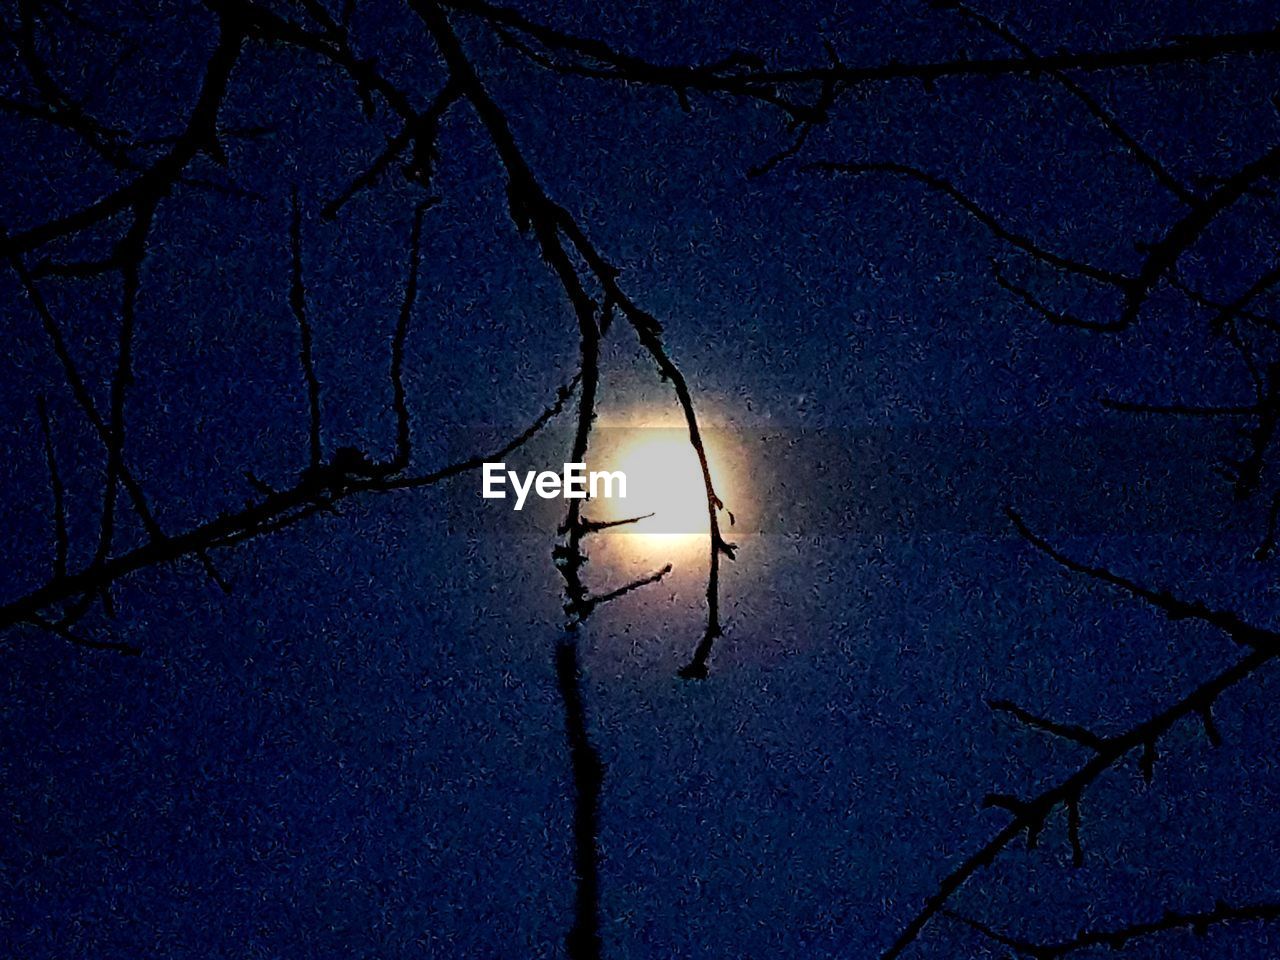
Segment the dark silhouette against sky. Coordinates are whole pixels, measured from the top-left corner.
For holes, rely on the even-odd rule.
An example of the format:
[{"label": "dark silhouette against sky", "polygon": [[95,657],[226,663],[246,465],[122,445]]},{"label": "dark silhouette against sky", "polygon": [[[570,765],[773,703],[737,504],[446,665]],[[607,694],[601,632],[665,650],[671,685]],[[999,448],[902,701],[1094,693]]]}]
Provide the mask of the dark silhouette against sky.
[{"label": "dark silhouette against sky", "polygon": [[[1060,957],[1273,957],[1280,926],[1280,771],[1274,763],[1280,334],[1280,31],[1275,4],[630,4],[213,0],[200,4],[18,0],[4,5],[0,482],[4,575],[0,580],[0,955],[18,957]],[[521,511],[481,498],[480,463],[499,459],[519,471],[628,464],[641,507],[535,500]]]}]

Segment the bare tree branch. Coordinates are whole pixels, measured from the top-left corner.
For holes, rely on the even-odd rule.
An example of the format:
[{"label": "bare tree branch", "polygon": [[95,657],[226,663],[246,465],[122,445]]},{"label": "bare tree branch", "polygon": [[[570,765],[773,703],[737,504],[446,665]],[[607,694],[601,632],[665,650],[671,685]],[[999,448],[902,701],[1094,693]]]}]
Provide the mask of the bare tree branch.
[{"label": "bare tree branch", "polygon": [[1215,220],[1262,181],[1280,173],[1280,147],[1274,147],[1223,180],[1212,192],[1195,202],[1183,217],[1171,225],[1159,240],[1147,247],[1144,261],[1134,275],[1123,274],[1060,255],[1011,230],[947,180],[908,165],[892,163],[842,163],[826,161],[809,165],[808,169],[857,175],[879,172],[911,178],[951,198],[979,221],[991,234],[1050,267],[1114,287],[1123,294],[1123,304],[1117,317],[1106,321],[1083,320],[1045,306],[1029,290],[1007,279],[997,266],[996,280],[1053,323],[1110,332],[1127,329],[1137,320],[1153,289],[1168,274],[1173,273],[1180,258],[1196,243]]},{"label": "bare tree branch", "polygon": [[387,146],[374,162],[337,197],[324,207],[322,215],[327,218],[334,218],[344,205],[362,191],[374,185],[411,144],[415,147],[412,160],[405,168],[405,177],[429,189],[438,159],[436,143],[440,125],[449,109],[459,99],[460,91],[455,84],[447,83],[431,102],[426,110],[405,122],[400,132],[388,142]]},{"label": "bare tree branch", "polygon": [[1213,909],[1191,913],[1167,911],[1160,919],[1106,930],[1085,930],[1070,939],[1051,943],[1040,943],[1003,934],[986,924],[947,910],[948,916],[971,927],[996,942],[1034,960],[1055,960],[1070,954],[1100,947],[1122,950],[1135,940],[1177,930],[1188,930],[1199,936],[1205,936],[1212,927],[1249,922],[1280,920],[1280,903],[1264,903],[1236,906],[1218,902]]},{"label": "bare tree branch", "polygon": [[[1050,76],[1082,104],[1091,115],[1142,165],[1146,167],[1161,184],[1185,204],[1193,204],[1198,198],[1175,177],[1121,125],[1113,113],[1063,70],[1046,70],[1046,75]],[[1005,25],[957,0],[937,0],[934,5],[940,9],[953,9],[985,30],[1000,38],[1024,57],[1034,58],[1038,55],[1030,45]]]},{"label": "bare tree branch", "polygon": [[601,955],[602,946],[599,934],[599,864],[598,840],[599,804],[604,782],[605,767],[589,736],[584,698],[578,645],[572,632],[566,631],[555,647],[555,668],[558,688],[565,710],[565,730],[568,743],[576,802],[573,809],[574,867],[577,881],[575,893],[575,920],[566,938],[567,953],[572,960],[593,960]]},{"label": "bare tree branch", "polygon": [[51,621],[37,615],[32,615],[23,621],[65,640],[75,646],[94,651],[118,653],[127,656],[140,656],[141,650],[136,645],[114,640],[98,640],[82,636],[65,623],[60,621]]},{"label": "bare tree branch", "polygon": [[1280,329],[1280,325],[1270,318],[1261,317],[1247,313],[1246,308],[1254,301],[1270,291],[1280,284],[1280,263],[1277,263],[1258,277],[1253,284],[1232,301],[1219,307],[1219,312],[1213,321],[1214,329],[1221,330],[1237,318],[1242,317],[1253,320],[1273,329]]},{"label": "bare tree branch", "polygon": [[806,169],[857,176],[875,173],[886,173],[917,181],[932,190],[948,196],[995,236],[1036,259],[1058,269],[1117,287],[1124,287],[1131,280],[1126,275],[1056,254],[1027,237],[1008,228],[948,180],[912,166],[895,163],[855,163],[820,162],[809,165]]},{"label": "bare tree branch", "polygon": [[1280,633],[1249,625],[1233,613],[1215,610],[1199,602],[1182,600],[1167,592],[1150,589],[1101,567],[1094,567],[1072,560],[1029,529],[1017,513],[1008,512],[1021,536],[1066,569],[1121,589],[1165,612],[1172,620],[1194,619],[1222,630],[1236,642],[1249,648],[1246,654],[1229,667],[1207,679],[1172,704],[1121,733],[1104,738],[1097,744],[1090,743],[1091,757],[1070,774],[1027,800],[999,795],[988,796],[988,805],[1002,807],[1011,813],[1010,822],[973,853],[956,865],[940,882],[935,893],[929,897],[882,956],[884,960],[900,957],[934,916],[945,910],[952,897],[978,872],[991,864],[1016,839],[1024,833],[1032,847],[1049,816],[1059,805],[1068,808],[1074,860],[1080,861],[1078,806],[1085,790],[1132,751],[1142,750],[1140,764],[1145,778],[1150,778],[1156,757],[1155,744],[1182,720],[1204,714],[1222,694],[1273,662],[1280,653]]},{"label": "bare tree branch", "polygon": [[1251,416],[1258,412],[1258,407],[1253,405],[1199,406],[1179,403],[1163,404],[1116,400],[1102,397],[1099,402],[1104,408],[1119,412],[1151,414],[1206,418]]},{"label": "bare tree branch", "polygon": [[1020,707],[1011,701],[1000,699],[988,700],[988,707],[994,711],[1008,714],[1028,727],[1071,741],[1094,750],[1099,750],[1106,746],[1105,740],[1086,728],[1076,725],[1064,724],[1040,717]]},{"label": "bare tree branch", "polygon": [[208,550],[230,546],[291,526],[346,498],[357,495],[423,488],[478,468],[485,462],[502,460],[531,439],[561,411],[577,385],[577,378],[559,390],[555,401],[520,434],[496,450],[467,458],[425,474],[404,476],[352,471],[342,463],[332,463],[304,476],[293,488],[269,494],[232,514],[224,514],[173,535],[148,542],[125,553],[108,558],[46,584],[17,599],[0,605],[0,631],[29,620],[43,611],[83,596],[94,596],[106,586],[132,574]]},{"label": "bare tree branch", "polygon": [[318,469],[322,459],[321,428],[320,386],[316,375],[313,356],[313,335],[306,313],[306,300],[302,262],[301,217],[296,184],[291,193],[290,247],[291,257],[291,278],[289,300],[300,334],[300,358],[307,390],[308,404],[308,434],[309,468]]},{"label": "bare tree branch", "polygon": [[[58,326],[31,275],[17,257],[9,260],[42,322],[43,327],[75,398],[105,448],[110,452],[116,440],[111,428],[99,412],[74,361]],[[115,473],[108,469],[108,485],[113,490],[116,483],[123,485],[149,536],[154,540],[163,539],[165,535],[154,517],[142,488],[124,461],[123,450],[118,450],[115,457]],[[201,549],[195,552],[207,575],[226,592],[230,587],[219,574],[205,551]],[[104,523],[96,560],[103,559],[110,548],[102,546],[110,539],[110,531],[106,524],[107,513],[104,508]],[[104,602],[109,603],[109,595],[103,593]],[[114,511],[114,495],[110,502]]]},{"label": "bare tree branch", "polygon": [[649,575],[634,580],[620,587],[601,595],[588,596],[581,603],[579,611],[583,620],[598,607],[627,595],[642,587],[658,583],[674,569],[669,562],[661,569]]},{"label": "bare tree branch", "polygon": [[[115,524],[116,499],[122,472],[125,440],[125,406],[127,389],[133,382],[132,357],[141,262],[145,255],[145,239],[155,214],[155,203],[148,198],[136,207],[135,221],[116,255],[123,286],[121,317],[116,367],[112,380],[106,425],[108,458],[98,557],[105,557],[111,550]],[[159,529],[146,510],[141,516],[150,536],[159,536]]]},{"label": "bare tree branch", "polygon": [[[642,515],[619,520],[605,521],[593,521],[583,518],[580,522],[581,529],[587,533],[593,533],[621,526],[630,525],[637,523],[654,516],[653,512]],[[562,528],[561,532],[565,532]]]},{"label": "bare tree branch", "polygon": [[152,207],[169,191],[191,161],[201,152],[206,152],[217,158],[221,157],[221,149],[217,142],[216,123],[219,107],[226,94],[230,76],[239,58],[242,43],[246,34],[245,26],[225,12],[219,13],[219,40],[206,68],[203,85],[185,128],[170,150],[131,182],[78,211],[10,235],[0,237],[0,254],[9,257],[32,250],[54,239],[72,234],[107,220],[128,209]]},{"label": "bare tree branch", "polygon": [[404,356],[408,330],[417,297],[419,268],[421,260],[421,236],[424,213],[435,203],[433,198],[418,205],[415,209],[410,241],[410,251],[409,264],[401,310],[392,341],[391,379],[393,388],[393,406],[397,419],[396,442],[396,452],[391,466],[395,470],[402,470],[409,464],[412,452],[409,413],[403,377]]},{"label": "bare tree branch", "polygon": [[55,553],[53,576],[57,579],[65,576],[67,571],[69,544],[66,520],[64,487],[58,469],[53,440],[53,432],[46,402],[44,396],[39,396],[37,400],[43,435],[46,458],[54,509]]},{"label": "bare tree branch", "polygon": [[1173,42],[1100,51],[1058,52],[1049,55],[975,59],[961,56],[924,63],[885,62],[858,67],[837,61],[821,66],[769,70],[751,53],[737,53],[719,61],[700,65],[660,65],[620,51],[600,41],[583,38],[534,22],[517,11],[478,0],[447,0],[445,6],[480,18],[491,26],[522,32],[551,51],[576,58],[556,65],[561,72],[671,90],[684,97],[691,91],[706,95],[724,94],[755,99],[780,107],[797,120],[820,122],[827,118],[818,94],[808,102],[789,99],[781,90],[798,85],[825,85],[826,89],[844,92],[872,83],[912,80],[929,86],[947,78],[974,77],[1037,76],[1052,72],[1114,70],[1207,61],[1223,57],[1280,53],[1280,30],[1183,37]]}]

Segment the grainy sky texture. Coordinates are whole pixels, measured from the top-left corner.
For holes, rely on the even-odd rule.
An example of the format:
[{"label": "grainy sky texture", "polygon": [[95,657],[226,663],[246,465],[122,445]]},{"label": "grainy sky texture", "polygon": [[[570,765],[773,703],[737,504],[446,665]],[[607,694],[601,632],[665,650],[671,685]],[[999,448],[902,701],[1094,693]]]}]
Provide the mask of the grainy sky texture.
[{"label": "grainy sky texture", "polygon": [[[677,550],[670,575],[598,608],[576,634],[588,736],[605,769],[598,810],[599,936],[605,958],[873,958],[888,950],[946,876],[1011,821],[986,794],[1037,795],[1095,755],[1089,746],[1038,732],[987,704],[996,699],[1110,736],[1158,714],[1246,652],[1230,635],[1059,565],[1016,531],[1006,506],[1067,555],[1269,627],[1277,616],[1276,562],[1258,561],[1276,480],[1265,466],[1253,490],[1237,481],[1277,400],[1276,295],[1262,289],[1225,334],[1212,317],[1274,266],[1280,225],[1274,170],[1216,212],[1145,294],[1139,320],[1114,333],[1056,324],[993,274],[1078,317],[1105,323],[1125,311],[1124,293],[1038,261],[940,190],[891,170],[852,176],[815,164],[905,164],[947,179],[970,204],[1061,257],[1131,276],[1173,224],[1280,141],[1276,50],[1121,69],[874,82],[843,89],[794,155],[750,175],[795,138],[783,110],[758,98],[672,89],[549,69],[466,3],[445,5],[453,30],[541,186],[616,267],[627,294],[656,318],[712,440],[739,551],[719,582],[723,625],[705,681],[678,678],[705,627],[706,548]],[[211,553],[228,594],[190,556],[114,579],[108,607],[95,591],[35,611],[49,620],[76,611],[75,636],[133,645],[137,657],[79,646],[21,617],[4,620],[0,687],[0,956],[19,958],[561,958],[575,914],[575,786],[553,653],[564,638],[564,583],[552,559],[563,505],[484,502],[475,470],[424,488],[353,497],[302,522]],[[353,50],[421,112],[449,79],[419,3],[88,3],[5,2],[0,105],[0,332],[0,603],[15,604],[51,580],[57,518],[39,409],[45,404],[64,498],[70,571],[96,569],[108,457],[51,344],[33,289],[57,324],[97,410],[111,411],[129,271],[138,270],[122,458],[171,535],[297,483],[308,462],[308,395],[290,292],[292,191],[326,462],[345,446],[385,463],[397,449],[391,345],[402,308],[415,208],[429,195],[402,367],[416,474],[492,449],[525,428],[579,369],[579,324],[535,237],[513,225],[505,166],[471,102],[451,103],[438,124],[429,188],[404,176],[412,146],[330,217],[324,212],[402,130],[394,108],[321,53],[249,31],[216,110],[216,134],[157,197],[140,259],[129,267],[131,206],[33,243],[26,232],[117,195],[183,138],[225,20],[268,14],[315,34],[324,8]],[[1277,674],[1264,668],[1213,702],[1216,748],[1195,711],[1161,735],[1149,785],[1135,748],[1091,782],[1079,801],[1084,865],[1073,866],[1067,807],[1054,804],[1035,850],[1018,837],[958,888],[947,908],[1041,944],[1183,912],[1280,900]],[[655,64],[705,64],[747,50],[771,69],[939,62],[1023,55],[970,15],[921,3],[592,3],[517,4],[525,17]],[[1275,3],[1042,3],[975,6],[1040,52],[1128,50],[1277,27]],[[681,409],[625,316],[603,338],[595,452],[637,420],[681,424]],[[1280,928],[1246,920],[1133,940],[1126,957],[1276,957]],[[586,540],[586,579],[601,594],[664,563],[611,532]],[[1007,956],[1009,947],[939,914],[904,953],[922,958]],[[560,468],[575,436],[574,403],[508,459],[514,469]],[[1180,200],[1067,86],[1075,82],[1188,193]],[[152,539],[122,488],[110,556]],[[1226,417],[1117,412],[1106,401],[1244,409]]]}]

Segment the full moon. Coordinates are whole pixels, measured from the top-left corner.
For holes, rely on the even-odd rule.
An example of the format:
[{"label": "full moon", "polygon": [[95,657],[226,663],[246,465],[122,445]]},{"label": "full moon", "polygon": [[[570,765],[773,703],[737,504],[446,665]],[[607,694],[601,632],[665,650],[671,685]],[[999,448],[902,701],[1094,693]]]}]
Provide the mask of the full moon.
[{"label": "full moon", "polygon": [[[612,426],[603,428],[590,469],[621,470],[626,476],[627,497],[588,502],[584,512],[592,521],[615,522],[642,516],[637,522],[610,528],[601,534],[629,560],[658,564],[692,559],[708,551],[709,522],[705,484],[697,454],[690,442],[686,425],[666,418],[658,423],[639,421],[639,425]],[[703,430],[703,441],[713,482],[723,502],[732,511],[738,490],[728,466],[721,436],[716,430]],[[718,520],[727,539],[732,533],[727,512],[721,510]]]}]

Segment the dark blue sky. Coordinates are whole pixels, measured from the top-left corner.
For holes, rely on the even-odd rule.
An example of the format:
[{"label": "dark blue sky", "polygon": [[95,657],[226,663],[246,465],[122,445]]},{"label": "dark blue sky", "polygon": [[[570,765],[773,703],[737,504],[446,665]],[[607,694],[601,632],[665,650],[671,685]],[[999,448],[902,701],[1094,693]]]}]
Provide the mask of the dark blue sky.
[{"label": "dark blue sky", "polygon": [[[1213,468],[1237,450],[1231,424],[1121,417],[1097,398],[1248,403],[1248,375],[1233,350],[1166,285],[1133,329],[1113,337],[1050,326],[991,279],[993,253],[1057,302],[1107,315],[1118,303],[1020,261],[948,200],[896,178],[816,175],[803,166],[816,160],[911,162],[949,177],[1008,224],[1069,255],[1131,271],[1180,207],[1061,87],[1044,78],[883,83],[846,95],[798,159],[754,180],[746,172],[788,142],[776,110],[754,103],[694,96],[687,114],[669,92],[550,74],[500,46],[479,22],[455,15],[458,33],[542,184],[622,271],[623,286],[664,324],[666,345],[736,464],[741,552],[722,583],[726,633],[705,683],[676,679],[702,628],[703,560],[682,560],[668,579],[600,609],[580,635],[590,735],[608,769],[600,809],[602,936],[607,957],[878,957],[949,870],[1008,820],[979,806],[988,791],[1029,793],[1076,768],[1084,752],[992,716],[983,699],[1004,697],[1106,732],[1130,727],[1239,655],[1231,640],[1063,571],[1016,535],[1000,511],[1011,503],[1066,551],[1270,624],[1276,611],[1274,567],[1252,561],[1270,493],[1239,504]],[[120,581],[114,620],[95,609],[84,627],[141,646],[137,659],[81,650],[22,626],[7,632],[0,693],[0,955],[19,957],[557,957],[572,914],[571,779],[551,656],[563,615],[552,512],[516,516],[480,499],[478,473],[439,487],[368,498],[217,557],[235,590],[224,597],[190,560]],[[306,396],[289,302],[289,189],[297,185],[325,444],[390,454],[395,439],[388,366],[418,189],[393,172],[327,222],[319,213],[398,129],[385,109],[366,119],[348,81],[312,55],[250,41],[219,113],[228,165],[197,158],[189,173],[237,192],[180,185],[160,204],[141,278],[127,454],[165,529],[178,530],[253,497],[245,472],[285,487],[307,463]],[[1275,898],[1280,781],[1274,758],[1276,677],[1263,672],[1218,702],[1219,749],[1192,723],[1174,728],[1149,787],[1131,758],[1101,778],[1082,804],[1087,865],[1073,870],[1061,809],[1035,852],[1018,842],[956,896],[955,908],[1036,940],[1233,901]],[[522,429],[576,369],[577,327],[552,274],[509,220],[502,167],[472,110],[458,105],[444,123],[405,367],[418,467],[429,469]],[[849,63],[1006,54],[999,41],[928,5],[526,4],[528,15],[661,62],[701,62],[744,47],[781,66],[826,63],[825,40]],[[13,270],[0,271],[5,358],[0,359],[0,600],[14,600],[49,579],[53,521],[36,398],[48,397],[68,499],[73,568],[93,559],[104,461]],[[200,5],[94,5],[83,14],[130,41],[107,38],[55,11],[40,14],[42,52],[88,111],[145,139],[180,130],[214,42],[214,18]],[[1178,178],[1225,177],[1276,144],[1275,57],[1078,76]],[[1098,49],[1275,26],[1274,3],[982,7],[1041,49]],[[3,226],[9,235],[84,206],[125,181],[62,129],[0,112]],[[1184,280],[1227,300],[1271,264],[1280,223],[1268,195],[1246,198],[1179,263]],[[99,403],[106,405],[119,319],[120,280],[110,277],[40,282]],[[405,7],[358,3],[352,36],[421,106],[445,79],[429,36]],[[621,321],[605,344],[601,411],[676,412],[670,393]],[[1181,931],[1129,947],[1132,957],[1273,957],[1275,933],[1244,923],[1199,938]],[[1003,955],[964,926],[940,918],[911,949],[919,958]],[[112,222],[28,254],[25,262],[102,257],[119,231]],[[512,460],[524,469],[562,463],[573,430],[566,415]],[[7,42],[2,94],[27,98],[32,83]],[[588,571],[609,587],[625,572],[600,562]],[[119,543],[137,543],[140,525],[125,511]]]}]

